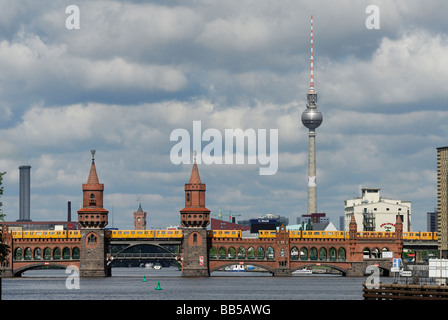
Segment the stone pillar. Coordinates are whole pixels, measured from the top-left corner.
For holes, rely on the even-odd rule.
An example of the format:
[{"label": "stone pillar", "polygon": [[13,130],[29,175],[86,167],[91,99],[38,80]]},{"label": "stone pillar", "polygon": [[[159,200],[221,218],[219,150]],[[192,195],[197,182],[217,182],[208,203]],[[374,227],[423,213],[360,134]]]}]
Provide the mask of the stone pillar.
[{"label": "stone pillar", "polygon": [[202,277],[209,276],[208,254],[207,231],[203,228],[186,228],[184,231],[183,262],[182,263],[182,276],[187,277]]},{"label": "stone pillar", "polygon": [[289,238],[289,234],[284,225],[279,227],[279,231],[276,234],[275,254],[275,258],[277,263],[277,267],[274,272],[274,276],[291,276],[290,263],[290,255]]}]

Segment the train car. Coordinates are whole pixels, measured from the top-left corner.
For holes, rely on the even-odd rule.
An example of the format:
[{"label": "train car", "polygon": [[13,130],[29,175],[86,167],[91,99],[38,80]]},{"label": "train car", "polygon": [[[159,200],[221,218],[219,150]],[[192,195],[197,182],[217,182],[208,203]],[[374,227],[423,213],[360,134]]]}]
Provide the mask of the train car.
[{"label": "train car", "polygon": [[302,231],[302,238],[307,238],[312,239],[310,238],[317,239],[344,239],[345,237],[345,232],[341,231],[329,231],[309,230],[305,230],[307,231]]},{"label": "train car", "polygon": [[146,239],[151,238],[151,239],[155,237],[155,231],[153,230],[136,230],[136,232],[135,233],[137,238],[144,238]]},{"label": "train car", "polygon": [[258,235],[259,238],[275,238],[276,236],[276,230],[259,230]]},{"label": "train car", "polygon": [[357,232],[357,238],[395,238],[396,236],[395,232],[383,232],[367,231],[363,231],[361,232]]},{"label": "train car", "polygon": [[406,240],[438,240],[438,233],[436,232],[404,232],[403,235],[403,239]]},{"label": "train car", "polygon": [[242,232],[241,230],[209,230],[208,233],[208,237],[217,238],[241,238]]},{"label": "train car", "polygon": [[344,239],[345,237],[345,232],[341,231],[326,231],[325,238],[336,239]]},{"label": "train car", "polygon": [[67,232],[67,237],[70,238],[81,238],[81,231],[79,230],[70,230],[68,231]]},{"label": "train car", "polygon": [[154,230],[107,230],[110,235],[111,238],[116,238],[114,239],[121,238],[136,238],[143,239],[154,238]]},{"label": "train car", "polygon": [[50,239],[59,238],[65,238],[67,237],[67,233],[66,231],[58,230],[38,230],[34,231],[24,231],[23,234],[23,238],[26,239],[45,239],[52,238]]},{"label": "train car", "polygon": [[406,240],[419,240],[420,238],[420,232],[403,232],[403,239]]},{"label": "train car", "polygon": [[420,240],[432,240],[433,236],[431,232],[421,232],[420,235]]},{"label": "train car", "polygon": [[159,239],[170,238],[182,238],[183,236],[183,231],[181,230],[156,230],[155,235],[155,237]]},{"label": "train car", "polygon": [[292,238],[301,238],[302,236],[302,231],[300,230],[290,230],[289,233],[289,237]]},{"label": "train car", "polygon": [[23,238],[23,232],[21,231],[12,231],[12,238],[15,239],[19,239]]}]

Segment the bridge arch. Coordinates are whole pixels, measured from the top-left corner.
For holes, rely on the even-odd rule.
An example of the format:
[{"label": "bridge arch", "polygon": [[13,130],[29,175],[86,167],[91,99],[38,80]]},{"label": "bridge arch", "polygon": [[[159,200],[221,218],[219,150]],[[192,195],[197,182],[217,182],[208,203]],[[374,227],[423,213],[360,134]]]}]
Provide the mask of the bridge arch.
[{"label": "bridge arch", "polygon": [[319,250],[319,260],[327,260],[327,249],[325,247],[321,247]]},{"label": "bridge arch", "polygon": [[260,245],[257,249],[256,254],[256,258],[259,259],[264,259],[265,257],[265,249],[261,246]]},{"label": "bridge arch", "polygon": [[19,277],[26,271],[38,268],[45,267],[49,269],[66,269],[69,265],[73,265],[79,268],[79,261],[78,263],[74,261],[72,262],[68,261],[64,262],[47,262],[41,261],[40,263],[37,259],[36,261],[32,263],[28,263],[18,268],[13,270],[13,277]]},{"label": "bridge arch", "polygon": [[[169,253],[175,255],[175,254],[166,248],[157,244],[147,243],[132,243],[134,244],[130,244],[121,250],[111,255],[113,256],[117,255],[121,253],[133,253],[129,251],[131,251],[138,252],[134,249],[141,248],[155,248],[161,253]],[[150,252],[153,253],[158,253],[156,252]]]}]

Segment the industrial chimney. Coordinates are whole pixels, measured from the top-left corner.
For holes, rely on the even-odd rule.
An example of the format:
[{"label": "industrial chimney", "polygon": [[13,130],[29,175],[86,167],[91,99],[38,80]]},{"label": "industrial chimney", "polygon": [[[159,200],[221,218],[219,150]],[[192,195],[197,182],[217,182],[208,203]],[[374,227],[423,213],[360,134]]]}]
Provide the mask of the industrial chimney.
[{"label": "industrial chimney", "polygon": [[19,221],[31,221],[30,216],[30,172],[31,166],[19,166],[20,173],[19,190]]},{"label": "industrial chimney", "polygon": [[70,222],[71,222],[71,201],[68,201],[67,206],[67,221]]}]

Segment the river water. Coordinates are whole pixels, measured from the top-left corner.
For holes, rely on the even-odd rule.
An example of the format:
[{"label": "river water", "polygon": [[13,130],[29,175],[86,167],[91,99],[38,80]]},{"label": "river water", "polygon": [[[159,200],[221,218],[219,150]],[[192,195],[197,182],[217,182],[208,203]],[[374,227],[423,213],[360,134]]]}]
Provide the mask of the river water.
[{"label": "river water", "polygon": [[[112,268],[112,277],[100,278],[80,278],[76,289],[76,282],[70,279],[71,274],[63,270],[30,270],[24,273],[21,278],[3,278],[2,299],[7,300],[175,300],[179,301],[192,300],[339,300],[361,300],[364,277],[346,277],[331,275],[304,275],[288,277],[273,277],[269,273],[259,272],[213,272],[210,277],[198,278],[187,278],[181,277],[181,273],[175,266],[158,270],[141,268]],[[154,290],[159,282],[162,290]],[[384,278],[384,282],[388,282],[389,278]]]}]

